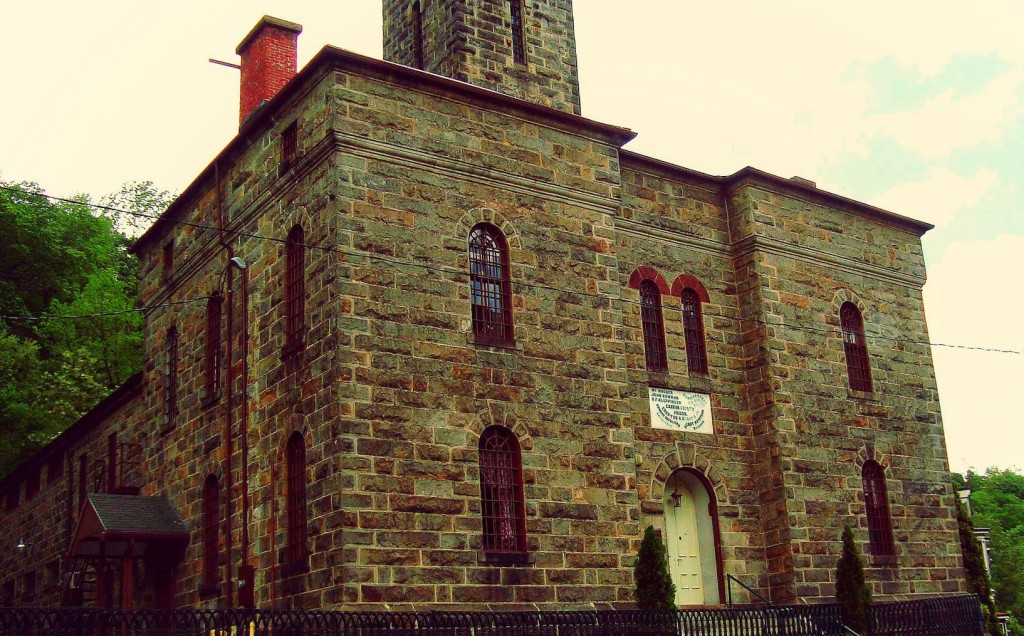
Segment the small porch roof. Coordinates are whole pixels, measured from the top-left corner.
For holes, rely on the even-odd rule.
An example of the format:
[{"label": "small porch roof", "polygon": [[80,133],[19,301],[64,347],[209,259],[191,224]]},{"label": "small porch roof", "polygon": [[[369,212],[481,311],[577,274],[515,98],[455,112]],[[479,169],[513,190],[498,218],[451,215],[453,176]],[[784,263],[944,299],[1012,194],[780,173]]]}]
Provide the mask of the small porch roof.
[{"label": "small porch roof", "polygon": [[68,554],[69,558],[141,558],[153,543],[187,543],[189,536],[184,521],[166,497],[150,497],[129,495],[93,493],[89,495],[82,511]]}]

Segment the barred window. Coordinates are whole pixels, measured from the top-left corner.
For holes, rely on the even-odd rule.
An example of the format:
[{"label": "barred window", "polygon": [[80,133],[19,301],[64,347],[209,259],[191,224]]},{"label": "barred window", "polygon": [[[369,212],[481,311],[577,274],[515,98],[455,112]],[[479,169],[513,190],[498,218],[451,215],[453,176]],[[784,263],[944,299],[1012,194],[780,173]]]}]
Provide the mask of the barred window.
[{"label": "barred window", "polygon": [[497,552],[523,552],[527,550],[521,450],[516,436],[506,428],[492,425],[481,434],[479,450],[482,514],[483,520],[483,550]]},{"label": "barred window", "polygon": [[654,282],[650,280],[644,280],[639,286],[642,325],[647,369],[651,371],[666,371],[668,366],[667,361],[665,334],[660,292]]},{"label": "barred window", "polygon": [[214,587],[219,581],[218,570],[220,507],[220,494],[217,476],[211,475],[206,480],[203,492],[203,586],[209,588]]},{"label": "barred window", "polygon": [[290,437],[287,444],[287,459],[286,463],[287,475],[287,533],[286,556],[287,561],[292,563],[300,561],[307,556],[307,512],[306,489],[306,455],[305,442],[302,434],[296,431]]},{"label": "barred window", "polygon": [[303,228],[299,225],[295,225],[289,233],[286,242],[286,282],[285,296],[286,324],[285,328],[286,336],[286,343],[285,354],[292,354],[302,349],[304,341],[305,321],[305,244]]},{"label": "barred window", "polygon": [[207,309],[204,359],[205,357],[205,398],[208,402],[216,399],[219,395],[221,379],[222,361],[222,300],[220,294],[215,294],[208,300]]},{"label": "barred window", "polygon": [[872,383],[862,316],[857,306],[850,302],[845,302],[840,309],[841,324],[850,388],[857,391],[872,392]]},{"label": "barred window", "polygon": [[512,33],[513,57],[516,64],[526,64],[526,47],[523,14],[523,0],[509,0],[510,17]]},{"label": "barred window", "polygon": [[887,558],[895,556],[895,547],[888,501],[886,481],[883,468],[874,460],[868,460],[862,470],[862,476],[869,535],[869,545],[871,554],[875,557]]},{"label": "barred window", "polygon": [[708,374],[708,363],[705,340],[705,334],[702,314],[701,301],[696,291],[691,288],[686,288],[681,292],[682,311],[688,370],[692,373],[703,374]]},{"label": "barred window", "polygon": [[415,68],[424,69],[424,54],[422,20],[421,6],[419,1],[414,1],[411,7],[411,13],[413,37],[414,64]]},{"label": "barred window", "polygon": [[297,122],[293,122],[283,130],[281,138],[282,149],[281,160],[279,171],[279,175],[283,175],[293,167],[297,154]]},{"label": "barred window", "polygon": [[177,371],[178,361],[178,335],[176,327],[171,327],[167,333],[165,347],[166,351],[165,356],[164,408],[164,422],[166,429],[175,426],[178,411],[177,397],[178,381]]},{"label": "barred window", "polygon": [[513,341],[513,328],[511,306],[511,287],[509,269],[508,246],[500,230],[489,224],[479,224],[472,229],[469,239],[470,275],[473,331],[478,341],[487,344],[503,344]]}]

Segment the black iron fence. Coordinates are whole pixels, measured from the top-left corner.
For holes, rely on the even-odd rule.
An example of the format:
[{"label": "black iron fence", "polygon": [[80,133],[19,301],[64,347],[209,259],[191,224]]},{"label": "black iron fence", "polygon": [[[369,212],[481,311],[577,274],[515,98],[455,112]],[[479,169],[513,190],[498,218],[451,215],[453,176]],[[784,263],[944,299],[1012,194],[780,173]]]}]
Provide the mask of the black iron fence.
[{"label": "black iron fence", "polygon": [[[0,609],[0,636],[335,636],[793,636],[850,636],[844,629],[838,604],[803,606],[779,606],[759,608],[705,609],[656,612],[635,610],[595,611],[460,612],[446,611],[400,612],[255,611],[237,610],[133,610],[13,608]],[[980,636],[984,633],[980,608],[975,597],[968,595],[899,603],[874,604],[871,611],[871,636]]]}]

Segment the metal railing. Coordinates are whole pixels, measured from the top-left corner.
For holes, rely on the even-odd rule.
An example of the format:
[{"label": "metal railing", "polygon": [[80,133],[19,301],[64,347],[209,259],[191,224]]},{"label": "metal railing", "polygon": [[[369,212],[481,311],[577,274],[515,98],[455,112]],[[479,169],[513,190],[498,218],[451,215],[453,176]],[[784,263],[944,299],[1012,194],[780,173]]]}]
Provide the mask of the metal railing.
[{"label": "metal railing", "polygon": [[[654,611],[630,610],[610,611],[529,611],[487,612],[429,611],[417,612],[360,612],[237,610],[111,610],[87,608],[0,608],[0,636],[315,636],[338,635],[371,636],[789,636],[844,636],[840,607],[836,604],[817,605]],[[876,604],[871,608],[871,636],[981,636],[984,632],[977,598],[967,595],[908,602]]]}]

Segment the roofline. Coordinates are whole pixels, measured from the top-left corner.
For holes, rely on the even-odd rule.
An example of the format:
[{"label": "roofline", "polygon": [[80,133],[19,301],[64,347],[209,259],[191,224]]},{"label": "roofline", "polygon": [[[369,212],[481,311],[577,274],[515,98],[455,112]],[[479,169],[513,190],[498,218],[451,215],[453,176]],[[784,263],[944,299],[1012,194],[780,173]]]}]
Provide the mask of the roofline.
[{"label": "roofline", "polygon": [[46,459],[50,455],[59,447],[89,432],[109,414],[132,398],[141,390],[143,382],[143,372],[138,372],[132,376],[114,391],[105,397],[58,436],[20,464],[0,481],[0,491],[6,489],[11,483],[15,482],[31,469],[42,465]]},{"label": "roofline", "polygon": [[763,181],[789,189],[794,189],[804,194],[822,198],[830,202],[853,208],[867,216],[917,232],[919,236],[934,228],[933,224],[902,215],[809,185],[799,181],[778,176],[753,167],[748,166],[724,178],[725,186],[733,186],[738,185],[744,180]]},{"label": "roofline", "polygon": [[775,186],[797,191],[802,194],[825,200],[830,203],[853,209],[866,216],[916,232],[919,236],[934,228],[933,224],[911,218],[803,183],[799,181],[778,176],[756,168],[748,166],[728,176],[715,176],[623,149],[620,153],[621,159],[643,164],[669,175],[673,173],[714,183],[724,188],[738,186],[745,180],[770,184]]},{"label": "roofline", "polygon": [[168,207],[151,227],[139,237],[128,250],[136,255],[142,247],[161,232],[164,225],[195,197],[202,194],[202,184],[213,179],[215,166],[243,146],[251,135],[257,134],[271,125],[282,106],[309,80],[339,67],[347,71],[354,71],[385,80],[415,84],[435,93],[458,93],[480,103],[497,107],[505,113],[522,113],[562,128],[582,129],[596,137],[619,147],[636,137],[637,133],[627,128],[603,123],[557,109],[499,93],[464,82],[399,64],[366,56],[333,46],[326,45],[272,98],[254,111],[241,125],[238,133],[216,156]]}]

